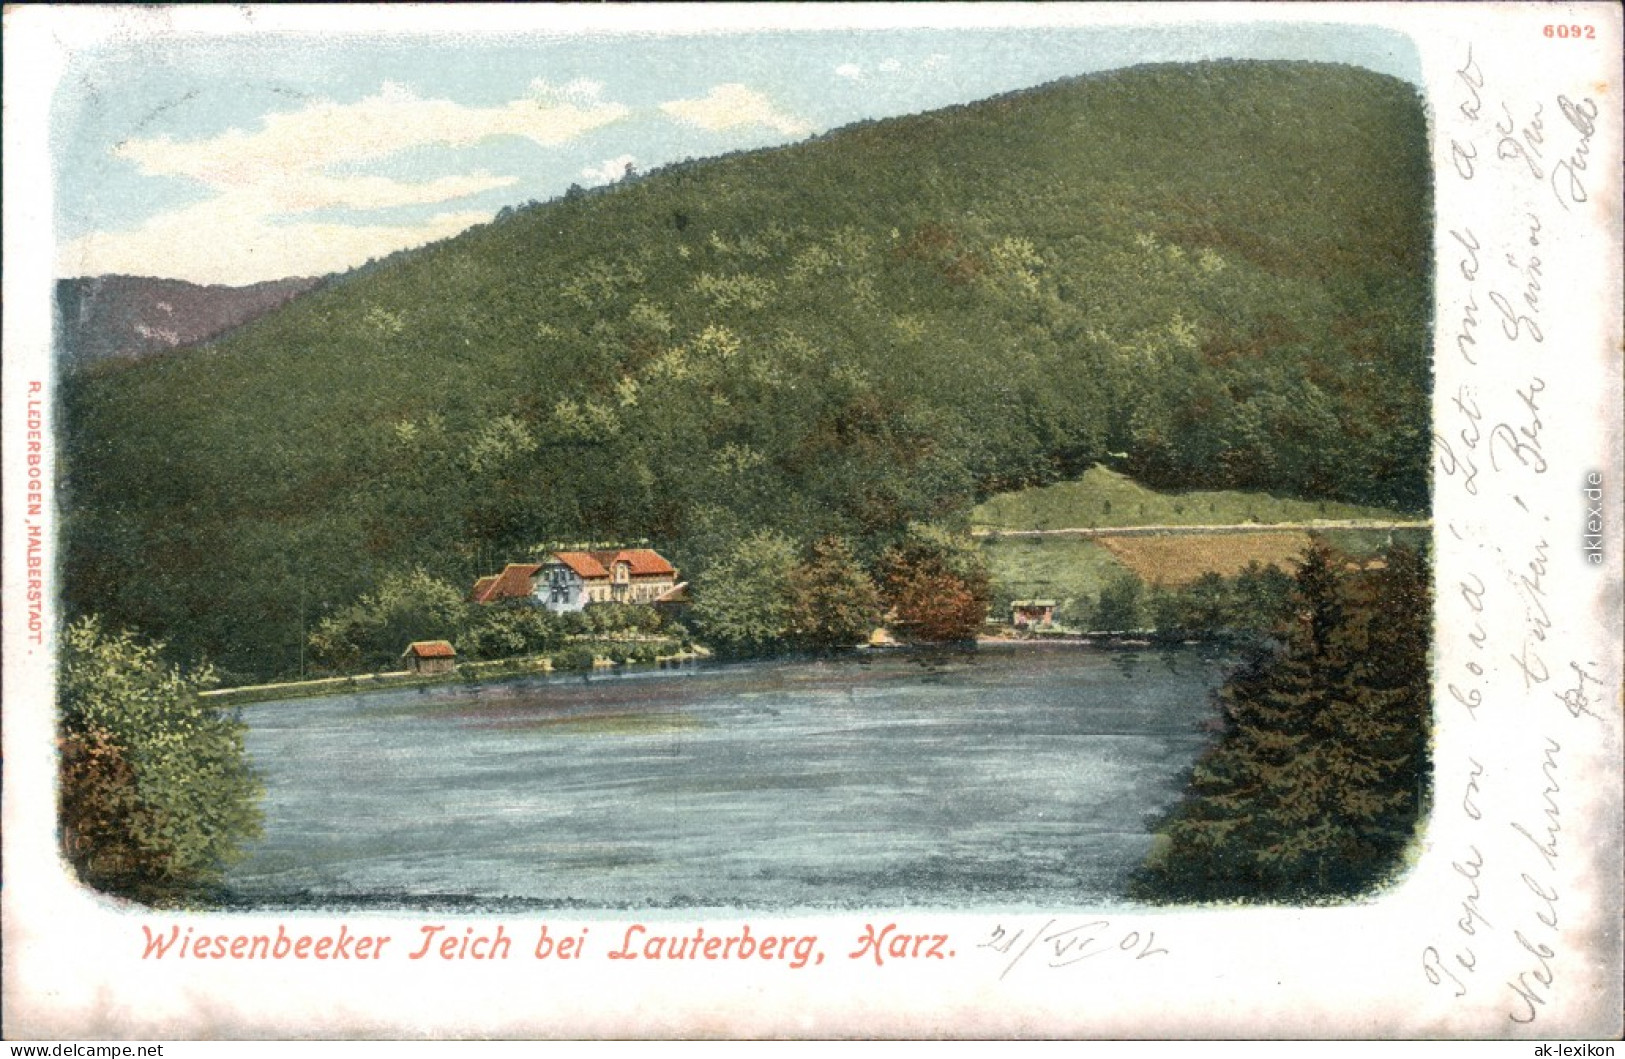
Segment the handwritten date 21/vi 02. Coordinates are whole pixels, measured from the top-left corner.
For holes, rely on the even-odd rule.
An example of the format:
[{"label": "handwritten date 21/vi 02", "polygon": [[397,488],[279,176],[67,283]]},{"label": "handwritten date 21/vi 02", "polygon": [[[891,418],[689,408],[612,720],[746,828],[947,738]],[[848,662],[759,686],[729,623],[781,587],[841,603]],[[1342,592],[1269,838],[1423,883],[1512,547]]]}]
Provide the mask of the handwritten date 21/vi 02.
[{"label": "handwritten date 21/vi 02", "polygon": [[1051,919],[1035,930],[997,925],[986,939],[976,946],[1009,957],[999,977],[1003,978],[1030,954],[1050,968],[1063,968],[1102,956],[1125,958],[1137,961],[1169,953],[1169,949],[1157,945],[1155,932],[1115,928],[1111,922],[1103,919],[1072,925]]}]

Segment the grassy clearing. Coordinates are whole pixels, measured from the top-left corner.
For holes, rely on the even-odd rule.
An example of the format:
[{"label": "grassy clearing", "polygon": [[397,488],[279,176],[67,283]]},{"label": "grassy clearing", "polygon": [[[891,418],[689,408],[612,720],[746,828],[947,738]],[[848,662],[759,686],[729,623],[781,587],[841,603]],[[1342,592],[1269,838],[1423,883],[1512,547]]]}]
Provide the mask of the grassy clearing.
[{"label": "grassy clearing", "polygon": [[[988,563],[996,593],[1003,599],[1052,599],[1063,606],[1069,601],[1097,598],[1102,587],[1125,569],[1117,559],[1097,542],[1087,538],[989,538],[982,542],[983,553]],[[1001,619],[1008,618],[1008,613],[994,615]]]},{"label": "grassy clearing", "polygon": [[1364,519],[1397,521],[1415,517],[1387,509],[1327,501],[1307,501],[1278,498],[1266,494],[1232,491],[1156,492],[1098,464],[1076,480],[995,496],[972,510],[973,530],[1034,530],[1138,526],[1300,522],[1322,519]]},{"label": "grassy clearing", "polygon": [[[1178,588],[1211,571],[1232,577],[1254,561],[1290,572],[1313,536],[1358,557],[1375,554],[1392,541],[1423,547],[1431,534],[1425,529],[1330,529],[1326,530],[1088,538],[1066,537],[1028,538],[988,536],[980,541],[999,600],[1045,598],[1061,602],[1097,599],[1103,586],[1126,570],[1148,583]],[[1405,520],[1408,516],[1387,510],[1344,504],[1280,499],[1263,494],[1234,492],[1159,493],[1098,465],[1076,481],[996,496],[973,511],[972,524],[980,529],[1017,530],[1152,525],[1183,525],[1296,522],[1329,519]]]},{"label": "grassy clearing", "polygon": [[1229,577],[1243,571],[1250,561],[1276,565],[1288,573],[1295,571],[1297,558],[1311,539],[1318,538],[1353,556],[1373,556],[1391,541],[1421,547],[1428,538],[1427,530],[1337,530],[1324,532],[1234,533],[1098,538],[1055,537],[1045,538],[986,538],[981,542],[997,594],[1002,599],[1052,599],[1061,602],[1098,599],[1101,588],[1123,571],[1131,572],[1147,583],[1179,588],[1210,571]]}]

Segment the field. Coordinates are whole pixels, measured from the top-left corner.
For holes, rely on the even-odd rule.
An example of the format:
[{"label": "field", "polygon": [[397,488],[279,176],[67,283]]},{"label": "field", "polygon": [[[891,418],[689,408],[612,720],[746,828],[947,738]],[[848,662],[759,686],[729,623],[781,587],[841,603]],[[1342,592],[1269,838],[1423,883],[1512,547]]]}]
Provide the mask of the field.
[{"label": "field", "polygon": [[[982,552],[988,564],[996,591],[1002,599],[1051,599],[1062,604],[1076,600],[1092,600],[1098,596],[1101,587],[1123,571],[1123,566],[1098,541],[1079,538],[1007,538],[986,540],[982,544]],[[995,617],[1008,618],[1007,611]]]},{"label": "field", "polygon": [[995,616],[1005,618],[1004,605],[1013,599],[1052,599],[1061,605],[1098,599],[1101,589],[1118,575],[1129,571],[1147,584],[1175,588],[1192,582],[1208,571],[1234,577],[1254,561],[1291,572],[1304,548],[1315,538],[1354,556],[1373,555],[1393,540],[1424,548],[1430,532],[1424,527],[1400,529],[1368,528],[1227,532],[1183,532],[1101,537],[1011,537],[998,533],[1032,529],[1133,527],[1143,525],[1197,526],[1355,519],[1402,521],[1412,517],[1387,510],[1332,503],[1286,500],[1258,493],[1228,492],[1159,493],[1099,465],[1076,481],[995,496],[972,512],[975,528],[994,531],[980,540],[998,598]]},{"label": "field", "polygon": [[1295,571],[1297,558],[1310,545],[1310,534],[1301,530],[1276,533],[1199,534],[1102,538],[1099,542],[1118,562],[1148,584],[1171,588],[1188,584],[1211,572],[1227,577],[1235,576],[1255,562],[1262,566],[1274,565],[1289,573]]},{"label": "field", "polygon": [[1257,492],[1221,491],[1159,493],[1099,464],[1076,480],[998,495],[977,506],[971,514],[973,530],[1035,530],[1162,525],[1262,524],[1355,519],[1397,521],[1415,517],[1387,509],[1334,502],[1284,499]]}]

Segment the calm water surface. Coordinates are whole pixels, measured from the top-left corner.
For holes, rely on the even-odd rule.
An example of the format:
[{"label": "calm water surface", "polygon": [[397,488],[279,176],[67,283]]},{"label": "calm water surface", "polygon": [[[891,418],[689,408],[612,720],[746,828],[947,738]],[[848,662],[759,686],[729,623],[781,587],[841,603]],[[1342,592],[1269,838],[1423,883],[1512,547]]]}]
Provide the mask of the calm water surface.
[{"label": "calm water surface", "polygon": [[246,706],[249,750],[266,783],[265,834],[228,880],[235,898],[254,903],[418,903],[465,897],[496,906],[827,908],[912,905],[962,908],[1111,902],[1149,849],[1148,823],[1177,799],[1185,772],[1207,740],[1208,694],[1223,677],[1223,660],[1193,648],[1128,651],[1049,645],[927,655],[893,651],[822,661],[797,660],[542,678],[498,684],[368,693]]}]

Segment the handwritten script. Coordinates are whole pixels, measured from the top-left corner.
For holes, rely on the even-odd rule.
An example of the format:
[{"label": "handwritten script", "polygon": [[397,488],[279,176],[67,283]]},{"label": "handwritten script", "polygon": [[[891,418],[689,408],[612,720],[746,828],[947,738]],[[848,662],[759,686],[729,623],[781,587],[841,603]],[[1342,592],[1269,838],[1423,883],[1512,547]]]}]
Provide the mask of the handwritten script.
[{"label": "handwritten script", "polygon": [[1436,761],[1440,820],[1450,824],[1450,898],[1435,931],[1418,953],[1418,973],[1452,1002],[1471,1002],[1518,1026],[1536,1023],[1564,987],[1565,870],[1573,861],[1573,746],[1600,737],[1602,678],[1565,631],[1557,578],[1584,562],[1578,548],[1568,549],[1551,433],[1572,351],[1556,341],[1572,323],[1550,297],[1558,279],[1578,266],[1564,252],[1591,199],[1598,104],[1579,92],[1534,98],[1503,87],[1512,73],[1482,61],[1470,45],[1464,49],[1442,116],[1440,183],[1454,193],[1443,196],[1439,361],[1442,394],[1435,437],[1436,499],[1446,517],[1439,576],[1441,722],[1465,732],[1464,753]]},{"label": "handwritten script", "polygon": [[1070,921],[1052,918],[1034,926],[1009,926],[999,923],[976,947],[1004,958],[999,978],[1005,979],[1017,966],[1027,962],[1049,969],[1067,968],[1089,961],[1115,962],[1122,960],[1138,961],[1169,954],[1169,950],[1158,943],[1155,931],[1126,927],[1104,918],[1081,921]]}]

